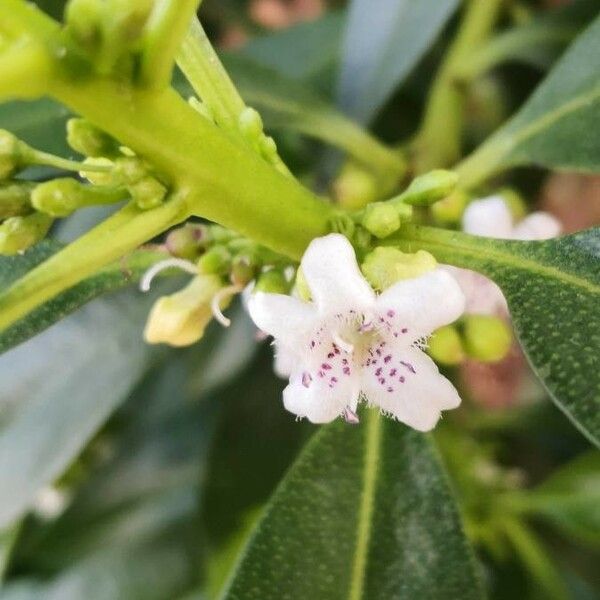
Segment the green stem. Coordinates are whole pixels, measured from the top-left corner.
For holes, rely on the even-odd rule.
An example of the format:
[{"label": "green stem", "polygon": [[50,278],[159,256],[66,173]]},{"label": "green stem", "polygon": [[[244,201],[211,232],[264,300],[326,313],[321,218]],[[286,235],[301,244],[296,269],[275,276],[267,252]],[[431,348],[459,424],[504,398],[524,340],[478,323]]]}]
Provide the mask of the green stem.
[{"label": "green stem", "polygon": [[129,204],[95,228],[26,274],[0,296],[0,330],[7,327],[38,306],[112,262],[116,260],[166,229],[186,219],[189,215],[185,195],[169,199],[162,207],[143,212],[133,204]]},{"label": "green stem", "polygon": [[56,156],[52,154],[30,148],[25,152],[24,159],[29,165],[34,165],[47,166],[68,171],[97,173],[106,173],[111,171],[113,167],[106,165],[98,165],[80,162],[71,160]]},{"label": "green stem", "polygon": [[245,108],[245,103],[230,78],[213,48],[198,20],[194,19],[180,49],[177,59],[177,63],[197,94],[206,104],[220,126],[231,131],[238,132],[239,117]]},{"label": "green stem", "polygon": [[157,88],[169,85],[176,55],[202,0],[158,0],[149,20],[142,63],[142,80]]},{"label": "green stem", "polygon": [[421,129],[416,139],[417,161],[417,168],[419,172],[452,164],[459,158],[463,123],[464,93],[457,81],[456,74],[463,62],[477,49],[490,33],[497,17],[502,0],[468,0],[466,11],[455,39],[447,52],[430,92]]}]

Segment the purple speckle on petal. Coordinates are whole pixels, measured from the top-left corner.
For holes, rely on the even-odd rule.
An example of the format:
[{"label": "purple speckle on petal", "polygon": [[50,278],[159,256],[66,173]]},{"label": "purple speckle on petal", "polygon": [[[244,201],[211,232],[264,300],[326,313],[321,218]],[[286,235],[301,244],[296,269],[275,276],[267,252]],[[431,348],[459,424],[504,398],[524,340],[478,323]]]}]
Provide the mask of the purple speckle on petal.
[{"label": "purple speckle on petal", "polygon": [[375,371],[375,375],[379,377],[380,376],[382,372],[382,368],[380,367]]},{"label": "purple speckle on petal", "polygon": [[380,379],[379,377],[379,383],[383,385],[384,383],[385,385],[385,380],[386,382],[385,378],[381,377]]},{"label": "purple speckle on petal", "polygon": [[408,329],[406,328],[402,328],[401,330],[401,334],[402,333],[404,334],[408,332]]},{"label": "purple speckle on petal", "polygon": [[391,318],[395,316],[395,311],[391,310],[388,310],[387,312],[387,316]]},{"label": "purple speckle on petal", "polygon": [[326,363],[322,363],[321,368],[325,370],[331,370],[332,368],[332,366],[330,364]]},{"label": "purple speckle on petal", "polygon": [[415,374],[416,372],[416,371],[413,365],[409,363],[404,361],[400,361],[400,364],[407,368],[411,373]]},{"label": "purple speckle on petal", "polygon": [[384,363],[389,363],[391,361],[392,357],[391,355],[388,355],[384,357]]},{"label": "purple speckle on petal", "polygon": [[335,354],[333,352],[329,352],[331,353],[328,353],[327,358],[331,359],[334,358]]},{"label": "purple speckle on petal", "polygon": [[405,381],[405,377],[404,376],[400,376],[399,378],[399,382],[402,383],[406,382]]},{"label": "purple speckle on petal", "polygon": [[387,392],[393,392],[393,388],[392,387],[388,387],[387,390]]},{"label": "purple speckle on petal", "polygon": [[392,377],[396,375],[397,371],[397,370],[398,369],[394,368],[390,370],[389,375]]}]

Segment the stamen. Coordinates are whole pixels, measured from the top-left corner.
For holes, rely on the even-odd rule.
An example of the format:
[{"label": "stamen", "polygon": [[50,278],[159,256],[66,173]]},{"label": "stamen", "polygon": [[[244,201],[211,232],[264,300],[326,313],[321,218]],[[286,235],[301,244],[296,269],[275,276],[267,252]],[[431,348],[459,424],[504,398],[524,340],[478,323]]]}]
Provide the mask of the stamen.
[{"label": "stamen", "polygon": [[143,276],[140,283],[140,290],[144,292],[148,292],[154,278],[162,271],[169,268],[178,268],[186,272],[194,275],[198,274],[197,266],[192,262],[184,259],[176,258],[170,258],[158,262],[148,269]]},{"label": "stamen", "polygon": [[339,334],[335,333],[333,336],[333,340],[345,353],[352,354],[354,351],[354,345],[341,338]]},{"label": "stamen", "polygon": [[222,301],[230,297],[243,291],[243,286],[238,284],[225,287],[219,290],[213,297],[211,301],[211,310],[215,319],[224,327],[229,327],[231,324],[231,320],[225,316],[221,310],[220,305]]}]

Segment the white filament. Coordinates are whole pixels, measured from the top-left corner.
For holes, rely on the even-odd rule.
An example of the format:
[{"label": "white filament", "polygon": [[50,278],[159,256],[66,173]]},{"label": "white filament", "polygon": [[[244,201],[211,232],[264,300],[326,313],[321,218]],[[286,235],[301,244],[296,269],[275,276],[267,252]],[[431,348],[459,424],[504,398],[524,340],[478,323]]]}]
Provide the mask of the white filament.
[{"label": "white filament", "polygon": [[239,285],[232,285],[221,289],[213,296],[211,303],[211,310],[215,319],[224,327],[229,327],[231,324],[231,320],[224,315],[220,307],[221,302],[229,297],[239,293],[243,290],[243,286]]},{"label": "white filament", "polygon": [[195,275],[199,273],[196,265],[190,261],[178,258],[170,258],[158,262],[148,269],[144,274],[140,282],[140,290],[144,292],[148,292],[154,278],[162,271],[168,268],[178,268],[186,272]]}]

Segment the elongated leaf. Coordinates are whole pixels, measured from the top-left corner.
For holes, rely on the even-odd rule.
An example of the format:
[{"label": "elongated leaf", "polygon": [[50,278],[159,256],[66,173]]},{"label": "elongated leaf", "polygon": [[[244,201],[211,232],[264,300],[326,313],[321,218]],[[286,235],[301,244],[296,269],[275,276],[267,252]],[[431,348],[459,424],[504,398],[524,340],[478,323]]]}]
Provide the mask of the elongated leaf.
[{"label": "elongated leaf", "polygon": [[309,443],[278,489],[251,539],[224,597],[228,599],[303,599],[307,598],[348,599],[467,599],[482,598],[482,593],[473,558],[463,534],[455,505],[444,475],[426,437],[371,412],[358,428],[339,422],[323,428]]},{"label": "elongated leaf", "polygon": [[[136,251],[120,263],[104,269],[94,276],[87,279],[43,305],[9,328],[0,333],[0,354],[30,338],[57,322],[97,296],[119,289],[130,283],[138,280],[143,273],[150,265],[164,257],[164,253],[156,250]],[[59,243],[49,240],[45,240],[21,256],[0,258],[0,290],[5,289],[11,283],[48,258],[62,247]]]},{"label": "elongated leaf", "polygon": [[433,253],[440,261],[480,271],[498,283],[506,296],[517,335],[534,370],[556,403],[587,437],[600,446],[600,300],[600,227],[576,234],[541,242],[519,242],[480,238],[454,232],[444,232],[428,228],[406,227],[402,236],[412,239],[398,244],[404,248],[414,248],[414,242]]},{"label": "elongated leaf", "polygon": [[31,508],[39,491],[60,476],[127,394],[145,371],[150,354],[149,349],[142,341],[142,328],[153,297],[127,294],[97,301],[36,338],[0,358],[0,529]]},{"label": "elongated leaf", "polygon": [[363,123],[370,121],[394,90],[411,71],[437,36],[441,29],[458,5],[458,0],[421,0],[417,2],[409,0],[354,0],[350,9],[345,37],[337,101],[346,113]]},{"label": "elongated leaf", "polygon": [[600,114],[600,15],[576,40],[517,114],[469,158],[460,165],[461,184],[468,187],[476,184],[503,169],[517,165],[534,164],[552,168],[588,172],[600,172],[600,139],[596,132]]}]

